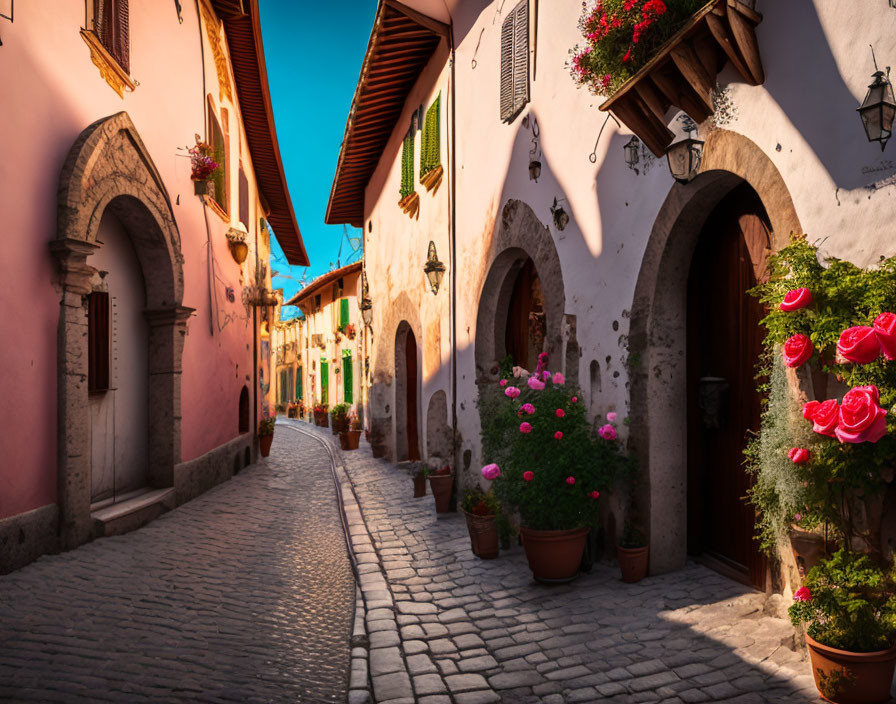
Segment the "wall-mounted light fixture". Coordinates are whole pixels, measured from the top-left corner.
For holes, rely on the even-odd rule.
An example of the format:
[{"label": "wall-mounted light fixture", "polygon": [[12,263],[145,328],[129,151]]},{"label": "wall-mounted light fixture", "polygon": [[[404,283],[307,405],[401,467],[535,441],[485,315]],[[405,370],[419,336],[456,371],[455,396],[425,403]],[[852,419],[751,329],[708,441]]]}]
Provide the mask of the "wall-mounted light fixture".
[{"label": "wall-mounted light fixture", "polygon": [[636,167],[640,160],[639,155],[641,142],[637,136],[632,136],[628,143],[623,146],[626,165],[638,175],[640,170]]},{"label": "wall-mounted light fixture", "polygon": [[238,264],[242,264],[246,259],[248,255],[248,246],[247,241],[248,235],[248,231],[246,227],[242,222],[238,222],[236,226],[230,227],[226,234],[232,256]]},{"label": "wall-mounted light fixture", "polygon": [[697,125],[689,116],[683,115],[681,120],[686,134],[684,138],[672,143],[668,148],[666,154],[671,175],[680,183],[688,183],[697,175],[702,158],[704,141],[695,138],[693,134],[697,132]]},{"label": "wall-mounted light fixture", "polygon": [[874,61],[875,69],[872,82],[868,87],[868,91],[862,104],[857,110],[860,114],[867,137],[870,142],[879,142],[882,152],[892,133],[893,123],[896,116],[896,102],[892,85],[889,80],[890,67],[887,67],[886,73],[878,69],[872,47],[872,57]]},{"label": "wall-mounted light fixture", "polygon": [[437,294],[445,271],[445,265],[438,259],[435,245],[433,241],[429,242],[427,260],[425,264],[424,269],[431,291],[435,295]]},{"label": "wall-mounted light fixture", "polygon": [[366,271],[362,270],[361,285],[361,298],[360,296],[359,306],[364,324],[368,327],[372,327],[372,301],[369,294],[369,289]]},{"label": "wall-mounted light fixture", "polygon": [[569,216],[563,207],[558,204],[558,200],[555,196],[552,207],[551,205],[550,210],[552,214],[554,223],[559,231],[563,231],[569,223]]},{"label": "wall-mounted light fixture", "polygon": [[529,178],[537,183],[539,176],[540,178],[542,164],[539,158],[540,154],[539,138],[540,130],[536,119],[534,115],[526,115],[523,119],[524,127],[531,127],[532,135],[532,146],[529,152],[530,157],[529,168]]}]

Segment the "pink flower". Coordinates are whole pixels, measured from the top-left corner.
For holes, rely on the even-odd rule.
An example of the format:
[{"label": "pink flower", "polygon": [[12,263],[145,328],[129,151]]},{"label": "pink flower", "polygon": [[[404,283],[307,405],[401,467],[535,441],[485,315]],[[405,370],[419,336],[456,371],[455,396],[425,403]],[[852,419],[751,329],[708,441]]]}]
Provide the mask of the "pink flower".
[{"label": "pink flower", "polygon": [[[820,404],[816,401],[807,403],[804,407],[803,414],[807,419],[813,422],[813,431],[820,434],[834,437],[836,428],[839,421],[839,405],[835,399],[829,399]],[[817,404],[810,408],[810,404]],[[808,411],[811,415],[807,416]]]},{"label": "pink flower", "polygon": [[874,321],[873,328],[881,348],[887,360],[891,361],[896,360],[896,314],[889,312],[882,312]]},{"label": "pink flower", "polygon": [[608,422],[612,423],[616,421],[617,417],[617,413],[615,412],[610,412],[606,414],[606,418]]},{"label": "pink flower", "polygon": [[520,410],[530,415],[534,414],[536,409],[531,403],[527,403],[522,405]]},{"label": "pink flower", "polygon": [[542,381],[547,382],[551,381],[552,376],[550,372],[548,370],[544,370],[541,374],[541,379]]},{"label": "pink flower", "polygon": [[799,288],[788,291],[785,296],[783,301],[780,305],[781,310],[787,312],[794,311],[805,307],[811,304],[812,300],[811,294],[808,288]]},{"label": "pink flower", "polygon": [[866,326],[856,326],[847,329],[842,332],[837,343],[837,351],[842,357],[851,362],[859,364],[867,364],[877,359],[881,352],[880,343],[873,328]]},{"label": "pink flower", "polygon": [[534,478],[534,473],[531,471],[525,471],[522,476],[524,481],[529,482],[533,480]]},{"label": "pink flower", "polygon": [[501,379],[499,382],[499,386],[503,388],[503,387],[507,386],[508,381],[505,379]]},{"label": "pink flower", "polygon": [[793,368],[799,367],[811,357],[813,350],[813,345],[809,337],[803,334],[796,334],[787,340],[783,347],[783,359],[786,366]]},{"label": "pink flower", "polygon": [[559,408],[555,410],[555,414],[558,418],[562,418],[565,416],[565,412],[563,409]]},{"label": "pink flower", "polygon": [[855,443],[868,442],[875,443],[882,438],[886,431],[886,421],[887,411],[879,406],[879,393],[877,387],[872,385],[853,388],[845,394],[839,410],[839,423],[834,433],[841,443]]},{"label": "pink flower", "polygon": [[533,390],[539,391],[544,390],[545,386],[544,382],[540,381],[536,377],[532,376],[527,381],[528,386]]},{"label": "pink flower", "polygon": [[788,456],[791,461],[796,464],[803,464],[809,461],[811,454],[806,448],[793,448],[789,449]]},{"label": "pink flower", "polygon": [[801,587],[795,591],[793,595],[793,601],[803,602],[811,600],[811,594],[810,590],[806,587]]},{"label": "pink flower", "polygon": [[573,396],[571,400],[572,403],[577,403],[578,399],[577,396]]},{"label": "pink flower", "polygon": [[565,378],[562,373],[558,372],[553,375],[553,384],[558,385],[565,385]]},{"label": "pink flower", "polygon": [[561,439],[562,439],[563,435],[562,431],[556,431],[554,435],[554,438],[558,440]]},{"label": "pink flower", "polygon": [[623,63],[626,63],[630,61],[631,57],[631,48],[629,48],[627,52],[622,59]]},{"label": "pink flower", "polygon": [[505,395],[509,398],[513,399],[518,397],[521,393],[519,389],[512,386],[508,386],[505,391]]},{"label": "pink flower", "polygon": [[531,433],[532,429],[532,425],[527,422],[522,422],[519,427],[520,432],[526,434]]},{"label": "pink flower", "polygon": [[[797,522],[797,523],[801,521],[802,517],[801,513],[796,513],[794,516],[794,521]],[[808,482],[804,482],[804,487],[808,487]]]},{"label": "pink flower", "polygon": [[600,492],[595,490],[595,491],[590,492],[589,496],[593,499],[598,499],[600,495]]},{"label": "pink flower", "polygon": [[575,478],[573,476],[569,476],[565,480],[567,484],[571,486],[575,484],[576,482]]},{"label": "pink flower", "polygon": [[613,440],[617,438],[617,431],[613,426],[609,424],[605,424],[598,429],[598,434],[602,439],[607,440]]},{"label": "pink flower", "polygon": [[483,477],[488,480],[493,480],[500,476],[500,470],[498,464],[488,464],[483,467],[481,471]]},{"label": "pink flower", "polygon": [[803,417],[807,420],[814,420],[814,416],[820,406],[820,402],[816,400],[812,400],[804,404],[802,412]]}]

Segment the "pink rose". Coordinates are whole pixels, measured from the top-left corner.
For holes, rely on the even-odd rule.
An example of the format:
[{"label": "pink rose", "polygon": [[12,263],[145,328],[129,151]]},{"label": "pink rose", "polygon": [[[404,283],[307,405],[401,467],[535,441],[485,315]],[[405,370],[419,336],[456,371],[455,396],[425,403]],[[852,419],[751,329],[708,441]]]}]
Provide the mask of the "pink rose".
[{"label": "pink rose", "polygon": [[876,386],[872,385],[853,388],[845,394],[839,410],[839,424],[835,431],[836,436],[841,442],[852,443],[870,442],[875,444],[886,432],[886,421],[887,411],[879,406],[879,393]]},{"label": "pink rose", "polygon": [[488,480],[493,480],[500,476],[500,470],[498,464],[488,464],[483,467],[481,471],[483,477]]},{"label": "pink rose", "polygon": [[835,399],[829,399],[818,405],[814,410],[810,419],[813,423],[813,431],[820,434],[834,437],[836,428],[839,421],[839,405]]},{"label": "pink rose", "polygon": [[576,482],[575,478],[573,476],[569,476],[565,480],[567,484],[571,486],[575,484]]},{"label": "pink rose", "polygon": [[565,385],[565,378],[562,373],[558,372],[553,375],[553,384],[558,385]]},{"label": "pink rose", "polygon": [[520,410],[530,415],[534,414],[535,410],[535,408],[531,403],[527,403],[523,405],[522,405]]},{"label": "pink rose", "polygon": [[527,381],[528,386],[533,390],[539,391],[545,388],[544,382],[540,381],[536,377],[532,376]]},{"label": "pink rose", "polygon": [[572,403],[577,403],[578,399],[577,400],[577,396],[573,396],[571,400]]},{"label": "pink rose", "polygon": [[782,303],[780,305],[780,310],[788,312],[800,309],[809,305],[812,301],[812,297],[808,288],[798,288],[787,292]]},{"label": "pink rose", "polygon": [[503,387],[507,386],[508,381],[505,379],[501,379],[499,382],[499,386],[503,388]]},{"label": "pink rose", "polygon": [[610,412],[606,414],[606,418],[608,422],[612,423],[616,421],[617,417],[617,413],[615,412]]},{"label": "pink rose", "polygon": [[873,328],[881,348],[887,360],[896,360],[896,314],[889,312],[883,312],[875,320],[873,324]]},{"label": "pink rose", "polygon": [[589,496],[593,499],[598,499],[600,495],[600,492],[595,490],[595,491],[590,492]]},{"label": "pink rose", "polygon": [[783,347],[783,358],[785,365],[792,368],[799,367],[811,357],[813,350],[813,345],[808,336],[801,334],[796,334],[787,340]]},{"label": "pink rose", "polygon": [[551,381],[552,376],[550,372],[546,370],[544,370],[541,375],[541,377],[542,381],[547,382]]},{"label": "pink rose", "polygon": [[[802,517],[801,513],[796,513],[794,516],[794,521],[797,522],[797,523],[801,521]],[[804,487],[808,487],[808,482],[804,482]]]},{"label": "pink rose", "polygon": [[788,456],[791,461],[796,464],[805,464],[810,458],[810,452],[804,448],[793,448],[788,451]]},{"label": "pink rose", "polygon": [[509,398],[513,399],[518,397],[521,393],[519,389],[515,387],[511,386],[506,388],[505,395]]},{"label": "pink rose", "polygon": [[866,326],[855,326],[842,331],[837,344],[837,351],[842,357],[851,362],[859,364],[867,364],[878,358],[881,351],[880,344],[873,328]]},{"label": "pink rose", "polygon": [[531,471],[525,471],[522,476],[524,481],[529,482],[533,480],[534,478],[534,473]]},{"label": "pink rose", "polygon": [[814,420],[814,416],[820,406],[820,402],[816,400],[812,400],[804,404],[802,412],[803,417],[807,420]]},{"label": "pink rose", "polygon": [[556,431],[554,435],[554,438],[558,440],[561,439],[562,439],[563,435],[562,431]]},{"label": "pink rose", "polygon": [[565,416],[565,412],[563,409],[559,408],[555,410],[555,414],[558,418],[562,418]]},{"label": "pink rose", "polygon": [[526,434],[531,433],[532,429],[532,425],[527,422],[522,422],[519,427],[520,432]]},{"label": "pink rose", "polygon": [[811,594],[810,590],[806,587],[801,587],[795,591],[793,597],[794,601],[802,602],[811,600]]},{"label": "pink rose", "polygon": [[598,434],[602,439],[607,440],[613,440],[617,438],[617,431],[613,426],[609,424],[605,424],[598,429]]}]

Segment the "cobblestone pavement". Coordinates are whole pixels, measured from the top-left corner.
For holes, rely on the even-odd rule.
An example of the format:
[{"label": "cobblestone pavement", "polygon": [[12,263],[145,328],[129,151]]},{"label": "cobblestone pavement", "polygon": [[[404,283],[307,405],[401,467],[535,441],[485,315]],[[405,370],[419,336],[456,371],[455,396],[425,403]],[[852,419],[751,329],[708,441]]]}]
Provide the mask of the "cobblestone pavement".
[{"label": "cobblestone pavement", "polygon": [[472,555],[464,521],[458,514],[437,520],[431,495],[414,500],[409,475],[385,461],[373,459],[365,443],[359,451],[341,453],[361,509],[343,486],[353,545],[357,554],[369,636],[370,693],[361,690],[368,674],[362,661],[354,659],[350,701],[435,704],[475,704],[491,702],[662,702],[669,704],[704,702],[758,703],[767,702],[820,702],[802,649],[794,646],[791,624],[777,615],[783,606],[780,596],[768,599],[697,564],[629,586],[620,581],[617,566],[602,563],[570,585],[546,587],[533,582],[521,548],[515,547],[496,560],[480,561]]},{"label": "cobblestone pavement", "polygon": [[0,701],[83,702],[178,702],[182,701],[281,702],[345,702],[349,673],[349,642],[356,587],[345,545],[327,453],[318,441],[278,428],[271,456],[193,501],[128,535],[102,539],[67,553],[42,558],[19,571],[0,578]]}]

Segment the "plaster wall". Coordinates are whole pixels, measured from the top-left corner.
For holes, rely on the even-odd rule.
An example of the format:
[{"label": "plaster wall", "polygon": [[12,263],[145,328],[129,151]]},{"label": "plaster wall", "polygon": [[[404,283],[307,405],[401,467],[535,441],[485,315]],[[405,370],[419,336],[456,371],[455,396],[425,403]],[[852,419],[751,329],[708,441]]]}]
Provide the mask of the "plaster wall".
[{"label": "plaster wall", "polygon": [[[6,461],[0,465],[0,518],[56,502],[57,424],[57,330],[60,294],[47,245],[56,235],[56,196],[60,170],[72,144],[85,127],[101,118],[127,110],[161,175],[169,195],[181,237],[185,285],[182,305],[194,308],[183,353],[181,461],[197,458],[238,435],[238,397],[243,384],[253,385],[253,311],[241,301],[241,287],[255,282],[256,255],[267,261],[267,245],[255,250],[260,210],[251,159],[235,101],[221,92],[211,46],[193,3],[182,3],[183,24],[179,24],[173,3],[132,3],[130,10],[130,76],[140,84],[121,98],[102,78],[79,31],[86,21],[85,3],[19,3],[13,24],[3,23],[3,56],[0,77],[6,108],[0,116],[0,183],[0,205],[8,232],[6,256],[0,262],[0,272],[9,292],[18,291],[28,302],[11,300],[0,323],[0,336],[15,343],[0,347],[0,365],[4,370],[3,394],[7,402],[0,409],[0,423],[5,429],[1,448]],[[208,93],[217,112],[223,107],[229,114],[231,209],[225,218],[206,208],[193,193],[189,163],[183,148],[193,143],[195,133],[205,137]],[[232,259],[223,233],[238,220],[238,168],[241,160],[248,182],[250,256],[242,267]],[[227,288],[234,288],[234,302],[228,301]],[[35,428],[41,428],[41,441],[35,442]],[[226,60],[226,41],[220,43]]]}]

